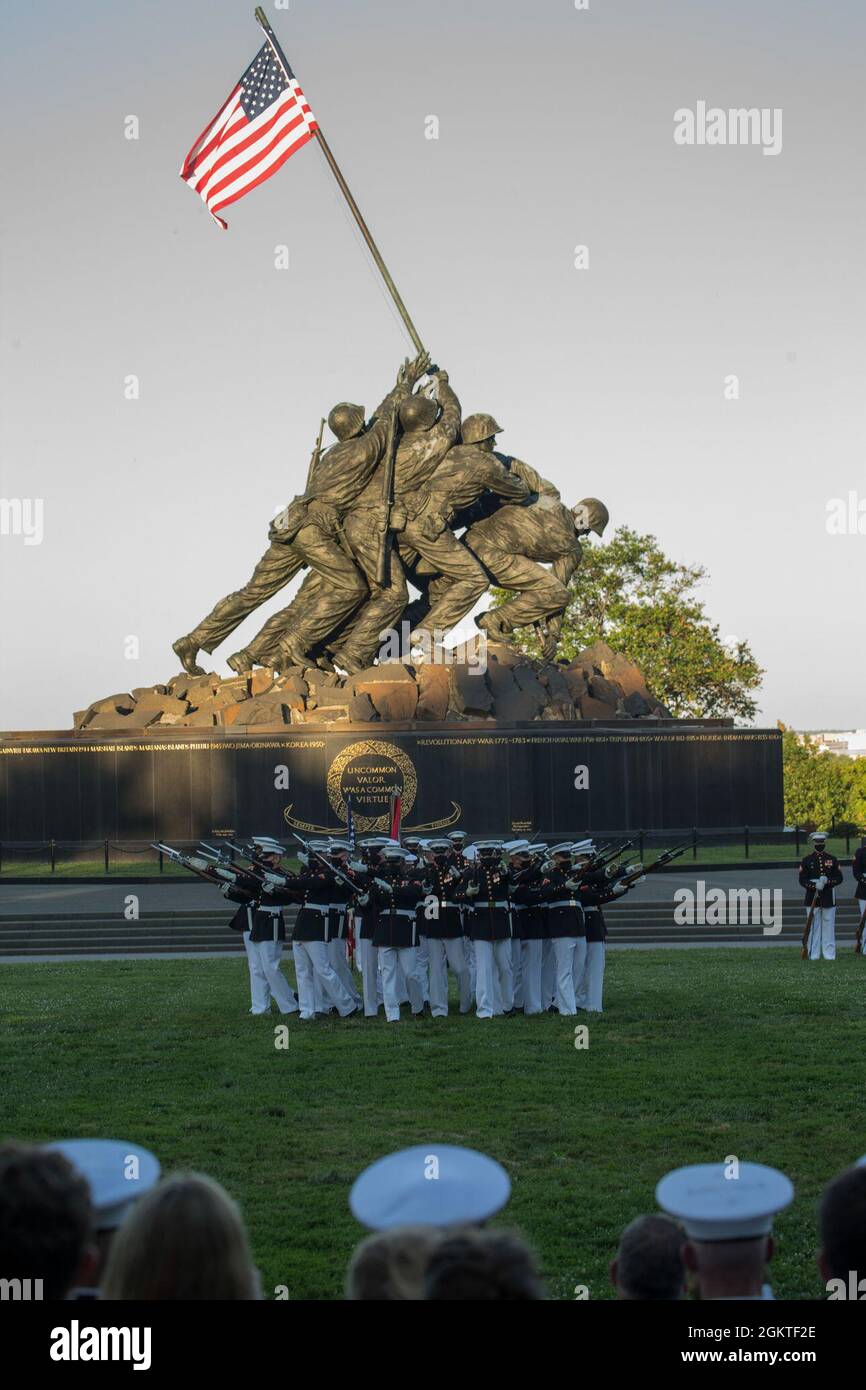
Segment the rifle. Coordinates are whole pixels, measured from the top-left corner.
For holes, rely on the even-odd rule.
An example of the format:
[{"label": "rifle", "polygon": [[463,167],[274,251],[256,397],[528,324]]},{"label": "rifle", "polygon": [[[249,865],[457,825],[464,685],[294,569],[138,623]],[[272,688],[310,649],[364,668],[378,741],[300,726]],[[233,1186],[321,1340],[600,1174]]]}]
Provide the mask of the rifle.
[{"label": "rifle", "polygon": [[801,942],[801,959],[805,960],[808,956],[808,947],[814,914],[817,906],[821,890],[816,888],[810,908]]},{"label": "rifle", "polygon": [[213,869],[209,868],[207,859],[192,856],[171,847],[163,842],[151,843],[151,847],[187,869],[206,881],[219,884],[220,880]]},{"label": "rifle", "polygon": [[864,927],[866,927],[866,907],[865,905],[855,935],[855,954],[862,954]]},{"label": "rifle", "polygon": [[335,877],[351,889],[353,893],[359,893],[363,891],[359,884],[354,881],[326,859],[320,852],[315,850],[296,833],[292,832],[293,838],[301,844],[308,855],[315,858]]},{"label": "rifle", "polygon": [[629,848],[633,847],[633,841],[625,840],[618,845],[606,850],[601,851],[596,854],[584,865],[580,867],[583,872],[596,872],[600,869],[604,868],[618,858]]},{"label": "rifle", "polygon": [[664,867],[687,851],[693,844],[692,838],[662,854],[659,858],[649,865],[636,868],[616,881],[616,886],[624,885],[628,886],[645,875]]},{"label": "rifle", "polygon": [[309,465],[305,489],[305,493],[309,492],[317,465],[321,456],[323,436],[326,419],[322,417],[316,445],[313,451]]},{"label": "rifle", "polygon": [[213,874],[221,881],[235,884],[241,891],[250,893],[254,896],[258,897],[262,889],[262,883],[261,879],[241,868],[235,867],[227,863],[225,857],[204,844],[201,844],[202,855],[214,865]]}]

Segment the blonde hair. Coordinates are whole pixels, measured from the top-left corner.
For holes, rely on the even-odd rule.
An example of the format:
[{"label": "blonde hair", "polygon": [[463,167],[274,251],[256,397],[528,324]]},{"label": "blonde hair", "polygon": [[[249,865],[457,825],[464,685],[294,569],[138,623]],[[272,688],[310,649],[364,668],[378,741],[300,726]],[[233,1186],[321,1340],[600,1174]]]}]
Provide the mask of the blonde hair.
[{"label": "blonde hair", "polygon": [[166,1178],[137,1202],[113,1239],[101,1293],[107,1300],[251,1300],[259,1297],[258,1275],[253,1265],[247,1235],[239,1207],[217,1182],[203,1174],[179,1173]]},{"label": "blonde hair", "polygon": [[425,1226],[404,1226],[381,1232],[365,1239],[354,1251],[346,1276],[346,1298],[355,1301],[415,1301],[424,1299],[424,1281],[429,1260],[442,1238],[439,1229]]}]

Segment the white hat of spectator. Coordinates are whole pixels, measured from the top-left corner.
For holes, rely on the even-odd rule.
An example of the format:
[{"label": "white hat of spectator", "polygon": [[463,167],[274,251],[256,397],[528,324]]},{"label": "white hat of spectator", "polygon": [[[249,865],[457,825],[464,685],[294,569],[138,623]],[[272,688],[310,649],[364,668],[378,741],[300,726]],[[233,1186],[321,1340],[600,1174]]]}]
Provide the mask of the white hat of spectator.
[{"label": "white hat of spectator", "polygon": [[720,1162],[682,1167],[667,1174],[656,1186],[656,1200],[663,1210],[681,1222],[689,1238],[698,1241],[731,1241],[768,1235],[772,1229],[773,1217],[790,1204],[794,1196],[793,1185],[786,1175],[771,1167],[751,1162],[740,1162],[735,1166]]},{"label": "white hat of spectator", "polygon": [[129,1209],[136,1200],[154,1187],[161,1173],[161,1165],[153,1153],[132,1142],[106,1139],[71,1139],[52,1142],[45,1146],[49,1150],[61,1152],[89,1184],[97,1231],[110,1231],[120,1226]]},{"label": "white hat of spectator", "polygon": [[362,1172],[351,1189],[349,1203],[352,1213],[361,1224],[373,1230],[384,1230],[399,1226],[419,1224],[445,1227],[458,1224],[479,1224],[492,1216],[505,1205],[510,1195],[511,1183],[505,1169],[493,1159],[477,1151],[459,1146],[431,1142],[395,1152],[379,1159]]}]

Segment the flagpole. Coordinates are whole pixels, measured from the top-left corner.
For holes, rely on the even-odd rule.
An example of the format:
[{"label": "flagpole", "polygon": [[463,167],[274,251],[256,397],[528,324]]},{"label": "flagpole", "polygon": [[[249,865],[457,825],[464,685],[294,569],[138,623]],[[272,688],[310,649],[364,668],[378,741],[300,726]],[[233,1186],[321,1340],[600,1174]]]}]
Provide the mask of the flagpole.
[{"label": "flagpole", "polygon": [[[418,353],[424,351],[423,344],[369,229],[317,122],[313,133],[357,223],[362,235],[398,310],[411,339]],[[293,72],[261,6],[255,8],[255,16],[287,80],[291,81]]]}]

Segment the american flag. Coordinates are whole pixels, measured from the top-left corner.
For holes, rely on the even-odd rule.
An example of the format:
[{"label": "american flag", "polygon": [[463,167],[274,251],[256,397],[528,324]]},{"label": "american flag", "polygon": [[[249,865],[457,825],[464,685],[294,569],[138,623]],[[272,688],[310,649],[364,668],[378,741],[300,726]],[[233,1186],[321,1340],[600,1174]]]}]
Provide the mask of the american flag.
[{"label": "american flag", "polygon": [[273,175],[290,156],[311,138],[316,128],[316,121],[298,83],[290,69],[288,81],[270,46],[266,41],[218,113],[198,138],[184,160],[180,175],[202,197],[215,221],[225,230],[228,224],[216,214]]}]

